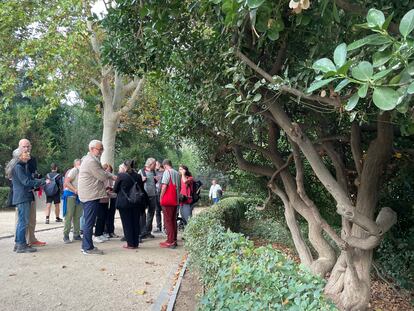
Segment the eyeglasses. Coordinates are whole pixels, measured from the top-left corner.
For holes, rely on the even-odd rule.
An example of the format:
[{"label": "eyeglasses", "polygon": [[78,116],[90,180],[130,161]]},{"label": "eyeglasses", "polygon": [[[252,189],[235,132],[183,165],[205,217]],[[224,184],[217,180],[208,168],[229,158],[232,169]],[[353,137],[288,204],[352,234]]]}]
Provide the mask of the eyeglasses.
[{"label": "eyeglasses", "polygon": [[99,148],[93,147],[95,149],[101,151],[105,150],[104,149],[103,147]]}]

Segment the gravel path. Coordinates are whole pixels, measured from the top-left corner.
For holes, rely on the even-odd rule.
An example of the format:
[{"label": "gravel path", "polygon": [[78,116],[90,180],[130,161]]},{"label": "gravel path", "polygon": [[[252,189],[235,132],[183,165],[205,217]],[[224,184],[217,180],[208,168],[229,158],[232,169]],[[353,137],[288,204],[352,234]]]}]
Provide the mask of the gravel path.
[{"label": "gravel path", "polygon": [[[117,239],[112,239],[107,242],[95,245],[104,251],[104,255],[83,255],[80,251],[80,242],[63,245],[62,236],[62,224],[54,223],[45,226],[43,210],[38,210],[37,217],[37,230],[52,229],[36,233],[39,240],[48,242],[45,247],[38,248],[38,252],[31,254],[17,254],[12,251],[14,243],[13,238],[6,238],[13,232],[14,224],[14,211],[0,211],[0,310],[5,311],[36,310],[141,310],[155,310],[159,308],[161,299],[160,294],[173,283],[173,277],[178,264],[182,260],[184,253],[183,244],[179,236],[179,247],[175,249],[160,249],[158,243],[166,239],[159,234],[155,239],[145,240],[138,250],[126,250],[121,247],[124,243]],[[118,217],[116,221],[116,233],[122,236],[122,228]]]}]

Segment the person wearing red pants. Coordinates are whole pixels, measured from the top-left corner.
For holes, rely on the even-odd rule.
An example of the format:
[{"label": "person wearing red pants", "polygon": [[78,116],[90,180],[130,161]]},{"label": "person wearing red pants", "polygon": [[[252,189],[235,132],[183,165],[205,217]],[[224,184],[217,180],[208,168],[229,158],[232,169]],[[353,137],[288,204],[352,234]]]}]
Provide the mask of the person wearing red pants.
[{"label": "person wearing red pants", "polygon": [[161,181],[161,185],[160,202],[162,207],[164,218],[164,222],[167,233],[167,240],[160,243],[160,247],[165,248],[175,248],[177,245],[177,223],[176,221],[178,201],[178,195],[180,191],[180,176],[178,172],[173,169],[171,161],[167,159],[165,159],[162,164],[165,170]]}]

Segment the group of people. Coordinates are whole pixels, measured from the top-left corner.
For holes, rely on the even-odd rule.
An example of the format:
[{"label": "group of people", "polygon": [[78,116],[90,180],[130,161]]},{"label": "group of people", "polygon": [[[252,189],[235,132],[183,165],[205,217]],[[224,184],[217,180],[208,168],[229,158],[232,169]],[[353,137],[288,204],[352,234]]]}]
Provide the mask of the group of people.
[{"label": "group of people", "polygon": [[[82,241],[81,251],[85,254],[104,254],[93,243],[103,243],[111,237],[117,237],[114,231],[115,210],[119,210],[126,243],[123,247],[127,249],[136,249],[144,238],[154,238],[152,227],[154,216],[156,217],[156,232],[166,231],[167,239],[159,244],[161,248],[175,248],[177,244],[177,217],[178,207],[185,224],[191,218],[193,206],[194,180],[187,166],[181,164],[177,172],[173,167],[171,161],[167,159],[160,163],[153,158],[147,159],[144,168],[138,169],[134,160],[126,160],[119,166],[118,174],[114,174],[112,167],[108,164],[101,165],[100,159],[104,149],[101,140],[92,140],[89,144],[89,153],[81,159],[75,159],[73,167],[62,176],[58,172],[57,165],[51,164],[51,172],[41,179],[37,171],[36,159],[30,155],[31,145],[29,140],[23,138],[6,168],[6,175],[11,180],[12,190],[12,204],[16,207],[17,219],[14,252],[21,253],[36,252],[35,246],[42,246],[47,244],[35,238],[36,210],[34,204],[34,192],[43,190],[46,195],[46,223],[49,223],[51,204],[55,203],[56,222],[61,222],[60,213],[61,197],[63,201],[64,218],[63,243],[70,243],[74,240]],[[71,241],[69,235],[73,227],[73,236]]]}]

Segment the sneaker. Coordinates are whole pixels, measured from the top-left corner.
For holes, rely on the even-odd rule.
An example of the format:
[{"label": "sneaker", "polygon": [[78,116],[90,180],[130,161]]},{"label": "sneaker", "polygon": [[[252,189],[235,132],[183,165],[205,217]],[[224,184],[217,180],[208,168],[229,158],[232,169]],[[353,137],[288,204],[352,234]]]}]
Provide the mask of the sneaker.
[{"label": "sneaker", "polygon": [[72,242],[69,238],[69,236],[64,236],[63,240],[65,244],[68,244]]},{"label": "sneaker", "polygon": [[49,224],[49,220],[48,217],[45,221],[45,224]]},{"label": "sneaker", "polygon": [[38,247],[45,246],[46,244],[46,242],[38,241],[36,241],[32,243],[28,246],[33,246]]},{"label": "sneaker", "polygon": [[128,246],[127,244],[122,246],[124,247],[122,248],[129,249],[136,249],[139,247]]},{"label": "sneaker", "polygon": [[160,233],[163,231],[161,229],[157,228],[157,229],[152,232],[154,233]]},{"label": "sneaker", "polygon": [[76,235],[78,236],[74,236],[73,239],[75,241],[82,241],[82,239],[80,235]]},{"label": "sneaker", "polygon": [[98,249],[96,246],[95,248],[94,248],[90,250],[85,250],[83,249],[81,250],[83,254],[88,255],[103,255],[103,251]]},{"label": "sneaker", "polygon": [[141,237],[144,238],[155,238],[155,236],[150,233],[148,233],[143,236]]},{"label": "sneaker", "polygon": [[22,245],[24,246],[17,246],[16,251],[16,253],[32,253],[37,251],[37,249],[31,247],[26,245]]},{"label": "sneaker", "polygon": [[161,246],[159,247],[164,248],[170,248],[175,249],[177,246],[177,244],[175,243],[162,242],[158,244]]},{"label": "sneaker", "polygon": [[121,237],[116,234],[114,233],[109,233],[109,237],[112,238],[119,238]]},{"label": "sneaker", "polygon": [[126,239],[127,238],[123,237],[119,240],[122,241],[126,241]]},{"label": "sneaker", "polygon": [[61,222],[64,220],[58,217],[56,217],[56,222]]},{"label": "sneaker", "polygon": [[100,238],[102,236],[96,236],[93,238],[93,242],[100,243],[106,242],[104,240]]},{"label": "sneaker", "polygon": [[109,238],[104,235],[102,235],[98,237],[100,238],[100,239],[104,241],[109,241]]},{"label": "sneaker", "polygon": [[103,236],[109,239],[111,237],[110,234],[106,233],[104,233]]}]

